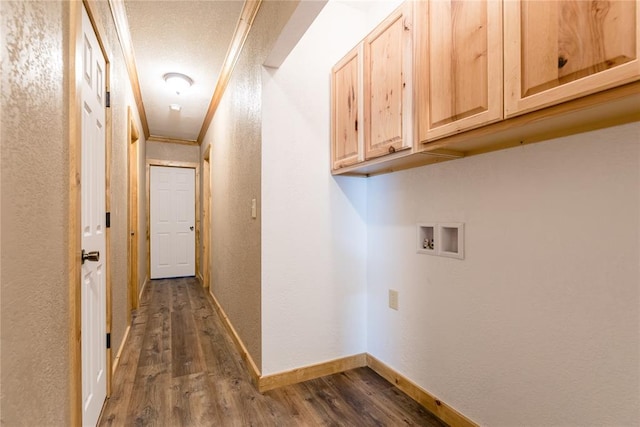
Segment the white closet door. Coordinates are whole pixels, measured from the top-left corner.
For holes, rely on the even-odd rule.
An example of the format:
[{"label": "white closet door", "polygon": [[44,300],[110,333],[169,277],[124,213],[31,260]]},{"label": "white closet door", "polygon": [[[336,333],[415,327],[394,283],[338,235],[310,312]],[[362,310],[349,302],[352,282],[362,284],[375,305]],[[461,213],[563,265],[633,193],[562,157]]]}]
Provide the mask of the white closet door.
[{"label": "white closet door", "polygon": [[107,375],[106,360],[106,289],[105,178],[105,154],[106,140],[105,125],[106,121],[105,92],[106,62],[86,11],[83,6],[82,11],[82,87],[81,91],[82,107],[81,124],[82,128],[81,145],[82,159],[81,168],[82,248],[86,256],[82,265],[81,300],[82,390],[82,425],[95,427],[106,398]]},{"label": "white closet door", "polygon": [[191,276],[195,276],[195,169],[174,167],[150,166],[150,217],[151,275],[151,279]]}]

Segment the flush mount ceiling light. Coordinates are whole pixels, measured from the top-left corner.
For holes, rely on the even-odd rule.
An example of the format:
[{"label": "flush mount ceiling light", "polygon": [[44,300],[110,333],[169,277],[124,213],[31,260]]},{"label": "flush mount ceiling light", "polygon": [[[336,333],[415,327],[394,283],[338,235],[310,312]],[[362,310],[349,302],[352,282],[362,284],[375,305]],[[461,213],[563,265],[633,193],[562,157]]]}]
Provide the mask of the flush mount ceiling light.
[{"label": "flush mount ceiling light", "polygon": [[170,104],[169,106],[170,110],[175,111],[181,111],[182,107],[181,105],[177,104]]},{"label": "flush mount ceiling light", "polygon": [[188,89],[193,83],[192,79],[186,75],[179,73],[168,73],[163,76],[163,78],[168,85],[179,94]]}]

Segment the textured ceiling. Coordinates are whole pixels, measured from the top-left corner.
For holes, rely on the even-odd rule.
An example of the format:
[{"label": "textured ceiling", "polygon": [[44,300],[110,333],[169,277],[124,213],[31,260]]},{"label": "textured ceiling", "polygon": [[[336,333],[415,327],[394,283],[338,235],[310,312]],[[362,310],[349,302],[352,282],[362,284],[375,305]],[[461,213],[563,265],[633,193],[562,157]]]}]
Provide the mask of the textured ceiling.
[{"label": "textured ceiling", "polygon": [[[243,1],[127,1],[125,3],[142,97],[151,135],[188,140],[196,140],[201,128],[217,82],[218,76],[243,6]],[[164,83],[163,75],[169,72],[177,72],[185,74],[192,78],[195,84],[179,96]],[[175,103],[183,106],[180,112],[170,110],[169,105]]]}]

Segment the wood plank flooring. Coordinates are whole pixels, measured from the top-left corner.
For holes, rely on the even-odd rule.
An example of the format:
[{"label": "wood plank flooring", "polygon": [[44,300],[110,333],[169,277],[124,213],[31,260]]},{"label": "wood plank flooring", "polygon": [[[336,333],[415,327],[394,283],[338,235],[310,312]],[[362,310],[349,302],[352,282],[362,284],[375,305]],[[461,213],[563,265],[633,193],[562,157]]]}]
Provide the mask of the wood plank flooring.
[{"label": "wood plank flooring", "polygon": [[444,426],[436,417],[368,368],[361,368],[269,391],[261,395],[254,387],[242,360],[196,278],[151,281],[145,289],[140,306],[133,320],[128,343],[123,351],[118,369],[114,378],[112,395],[106,404],[99,422],[99,426]]}]

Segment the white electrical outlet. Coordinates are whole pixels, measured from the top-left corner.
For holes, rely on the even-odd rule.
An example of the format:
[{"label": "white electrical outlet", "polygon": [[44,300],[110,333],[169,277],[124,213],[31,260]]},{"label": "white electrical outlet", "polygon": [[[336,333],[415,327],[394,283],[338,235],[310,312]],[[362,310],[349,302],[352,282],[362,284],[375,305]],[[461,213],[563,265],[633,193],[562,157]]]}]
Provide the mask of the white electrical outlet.
[{"label": "white electrical outlet", "polygon": [[391,309],[398,310],[398,291],[391,289],[389,289],[389,298],[388,296],[389,301],[388,304]]}]

